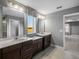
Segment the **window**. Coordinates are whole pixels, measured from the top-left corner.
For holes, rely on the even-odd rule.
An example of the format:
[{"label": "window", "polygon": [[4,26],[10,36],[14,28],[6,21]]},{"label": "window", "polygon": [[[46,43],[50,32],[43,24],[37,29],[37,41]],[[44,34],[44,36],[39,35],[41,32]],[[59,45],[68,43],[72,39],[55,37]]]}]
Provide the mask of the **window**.
[{"label": "window", "polygon": [[27,25],[28,25],[27,28],[27,33],[30,34],[36,33],[36,17],[30,16],[28,16]]}]

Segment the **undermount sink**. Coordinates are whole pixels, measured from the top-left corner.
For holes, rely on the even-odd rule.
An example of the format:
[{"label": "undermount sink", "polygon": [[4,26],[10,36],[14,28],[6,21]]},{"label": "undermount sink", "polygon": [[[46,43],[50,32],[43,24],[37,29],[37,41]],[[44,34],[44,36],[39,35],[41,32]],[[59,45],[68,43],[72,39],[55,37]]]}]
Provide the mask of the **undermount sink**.
[{"label": "undermount sink", "polygon": [[34,37],[30,37],[34,40],[41,38],[43,37],[36,36],[32,36]]}]

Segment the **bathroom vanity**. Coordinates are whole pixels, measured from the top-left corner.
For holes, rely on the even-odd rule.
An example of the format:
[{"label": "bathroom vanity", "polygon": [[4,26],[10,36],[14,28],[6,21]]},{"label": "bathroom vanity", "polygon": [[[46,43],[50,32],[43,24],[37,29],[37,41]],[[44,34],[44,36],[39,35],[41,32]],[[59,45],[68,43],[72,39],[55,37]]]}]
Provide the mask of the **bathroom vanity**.
[{"label": "bathroom vanity", "polygon": [[[33,48],[33,43],[32,39],[26,40],[28,39],[23,39],[19,40],[20,39],[9,42],[5,44],[5,43],[1,45],[5,45],[1,47],[0,46],[1,51],[0,52],[0,59],[30,59],[32,58],[33,50],[32,46]],[[15,43],[12,43],[13,42]],[[1,58],[1,57],[2,57],[3,58]]]},{"label": "bathroom vanity", "polygon": [[[35,36],[30,38],[26,38],[22,39],[24,38],[10,41],[6,41],[5,43],[0,43],[0,59],[32,59],[33,56],[39,52],[42,51],[43,47],[45,48],[49,46],[50,46],[50,35],[48,34],[49,35],[44,35],[44,37],[40,36],[42,37],[39,36]],[[48,39],[49,39],[49,40],[48,41]],[[0,40],[0,42],[1,42],[1,41]],[[44,41],[45,41],[45,42],[44,43]]]}]

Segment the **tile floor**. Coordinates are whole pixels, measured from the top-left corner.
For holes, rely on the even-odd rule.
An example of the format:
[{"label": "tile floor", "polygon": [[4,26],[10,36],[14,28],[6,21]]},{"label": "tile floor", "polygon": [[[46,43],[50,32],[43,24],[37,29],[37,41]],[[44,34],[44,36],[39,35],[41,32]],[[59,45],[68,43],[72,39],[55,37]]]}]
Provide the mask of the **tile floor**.
[{"label": "tile floor", "polygon": [[70,52],[79,56],[79,39],[75,38],[71,38],[70,40],[70,38],[66,38],[65,43],[65,49],[66,51],[70,51]]},{"label": "tile floor", "polygon": [[73,54],[68,51],[65,51],[63,48],[59,47],[55,48],[51,47],[49,47],[43,51],[39,53],[35,56],[34,55],[33,59],[79,59],[79,57]]}]

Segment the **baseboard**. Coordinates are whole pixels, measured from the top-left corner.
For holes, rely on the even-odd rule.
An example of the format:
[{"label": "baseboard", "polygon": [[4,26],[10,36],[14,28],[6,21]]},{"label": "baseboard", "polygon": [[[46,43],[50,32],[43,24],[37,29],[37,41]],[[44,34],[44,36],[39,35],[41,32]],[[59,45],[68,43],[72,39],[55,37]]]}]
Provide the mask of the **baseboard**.
[{"label": "baseboard", "polygon": [[54,46],[58,48],[64,48],[62,46],[56,45]]}]

